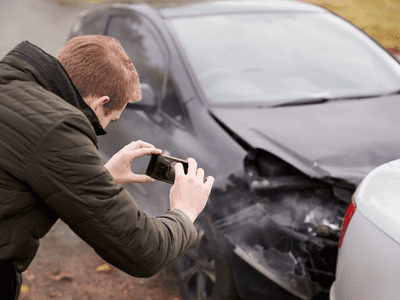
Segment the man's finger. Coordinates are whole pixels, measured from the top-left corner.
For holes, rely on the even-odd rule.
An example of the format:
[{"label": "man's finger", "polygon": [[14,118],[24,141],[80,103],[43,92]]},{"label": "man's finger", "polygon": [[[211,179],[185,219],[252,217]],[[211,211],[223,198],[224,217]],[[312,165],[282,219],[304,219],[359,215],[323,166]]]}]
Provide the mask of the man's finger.
[{"label": "man's finger", "polygon": [[202,168],[198,168],[196,172],[196,177],[199,181],[203,183],[204,177],[204,170]]},{"label": "man's finger", "polygon": [[146,175],[137,175],[139,180],[139,182],[144,183],[149,183],[154,182],[154,179]]},{"label": "man's finger", "polygon": [[208,176],[205,180],[205,185],[209,190],[210,192],[211,190],[211,189],[215,180],[213,176]]},{"label": "man's finger", "polygon": [[129,144],[126,146],[127,150],[133,150],[143,148],[155,148],[154,145],[151,144],[140,140],[136,141],[134,141]]},{"label": "man's finger", "polygon": [[187,175],[190,176],[196,177],[197,162],[193,158],[189,158],[187,159],[188,163],[188,168]]},{"label": "man's finger", "polygon": [[151,148],[140,148],[142,149],[137,149],[128,151],[124,154],[128,156],[130,161],[132,161],[145,155],[159,154],[163,153],[161,149]]},{"label": "man's finger", "polygon": [[162,154],[162,150],[161,149],[153,148],[141,148],[144,149],[150,149],[150,153],[146,153],[149,155],[154,154]]},{"label": "man's finger", "polygon": [[154,148],[156,147],[152,144],[139,140],[138,139],[137,144],[139,147],[140,148]]},{"label": "man's finger", "polygon": [[175,180],[176,182],[177,178],[183,175],[184,175],[184,171],[182,163],[176,163],[174,167],[175,173]]},{"label": "man's finger", "polygon": [[133,172],[129,178],[129,182],[132,183],[149,183],[154,182],[154,179],[146,175],[138,174],[133,174]]}]

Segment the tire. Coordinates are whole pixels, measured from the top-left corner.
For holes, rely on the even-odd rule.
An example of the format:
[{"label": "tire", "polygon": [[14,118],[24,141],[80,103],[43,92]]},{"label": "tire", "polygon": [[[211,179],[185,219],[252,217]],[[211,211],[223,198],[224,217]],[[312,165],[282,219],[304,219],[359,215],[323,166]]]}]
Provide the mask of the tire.
[{"label": "tire", "polygon": [[228,262],[224,257],[223,251],[218,242],[215,227],[209,216],[203,212],[196,220],[194,224],[198,230],[199,236],[198,240],[195,246],[184,255],[176,264],[178,281],[183,299],[188,300],[233,300],[238,298],[231,269]]}]

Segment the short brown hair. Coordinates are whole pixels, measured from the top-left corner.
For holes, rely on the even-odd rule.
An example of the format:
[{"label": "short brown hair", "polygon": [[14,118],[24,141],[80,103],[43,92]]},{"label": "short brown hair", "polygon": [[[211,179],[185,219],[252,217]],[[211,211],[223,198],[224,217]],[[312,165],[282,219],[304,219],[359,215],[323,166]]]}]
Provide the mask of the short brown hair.
[{"label": "short brown hair", "polygon": [[106,95],[110,97],[110,101],[104,105],[106,115],[113,110],[119,110],[123,108],[127,102],[133,102],[139,99],[138,91],[140,91],[139,77],[136,70],[131,61],[118,40],[107,36],[97,35],[78,36],[70,40],[57,52],[56,57],[60,62],[66,71],[82,97],[99,95],[98,96]]}]

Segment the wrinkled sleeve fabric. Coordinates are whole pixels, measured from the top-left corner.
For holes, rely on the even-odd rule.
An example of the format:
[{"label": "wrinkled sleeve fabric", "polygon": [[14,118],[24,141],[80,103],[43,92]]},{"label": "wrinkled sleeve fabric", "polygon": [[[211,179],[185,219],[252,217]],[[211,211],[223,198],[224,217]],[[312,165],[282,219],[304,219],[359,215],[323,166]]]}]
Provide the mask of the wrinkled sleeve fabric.
[{"label": "wrinkled sleeve fabric", "polygon": [[138,277],[147,277],[153,275],[165,266],[174,262],[195,245],[197,238],[197,232],[187,215],[177,209],[171,210],[155,218],[151,218],[145,213],[140,211],[132,196],[120,185],[115,183],[111,175],[100,160],[96,145],[92,139],[96,139],[90,124],[84,116],[76,114],[65,117],[56,122],[45,134],[37,144],[30,159],[26,172],[26,182],[76,234],[89,244],[102,258],[128,274]]}]

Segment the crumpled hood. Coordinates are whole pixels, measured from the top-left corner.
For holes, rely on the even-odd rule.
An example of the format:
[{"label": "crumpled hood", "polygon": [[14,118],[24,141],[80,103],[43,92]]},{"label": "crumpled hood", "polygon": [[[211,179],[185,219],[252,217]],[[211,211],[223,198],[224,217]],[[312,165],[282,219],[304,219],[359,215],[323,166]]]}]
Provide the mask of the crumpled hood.
[{"label": "crumpled hood", "polygon": [[231,130],[248,143],[251,147],[263,149],[272,153],[286,161],[303,172],[314,178],[331,177],[344,179],[351,183],[358,185],[361,181],[372,169],[386,162],[400,158],[400,95],[393,95],[384,97],[355,100],[344,100],[332,101],[327,103],[285,107],[267,108],[211,108],[211,113]]}]

